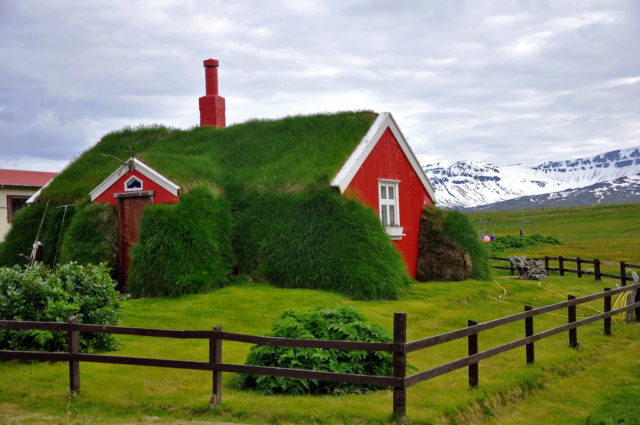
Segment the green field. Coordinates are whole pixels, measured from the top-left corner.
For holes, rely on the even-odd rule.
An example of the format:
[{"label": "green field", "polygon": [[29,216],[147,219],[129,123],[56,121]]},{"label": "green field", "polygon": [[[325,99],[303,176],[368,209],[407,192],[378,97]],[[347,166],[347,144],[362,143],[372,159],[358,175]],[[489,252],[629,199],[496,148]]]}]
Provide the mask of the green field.
[{"label": "green field", "polygon": [[[230,389],[231,374],[224,374],[221,405],[210,411],[208,405],[211,387],[211,373],[157,368],[81,363],[81,392],[73,398],[68,398],[68,369],[65,363],[26,364],[12,361],[0,363],[0,423],[206,423],[218,421],[245,423],[373,424],[390,422],[392,407],[392,391],[381,391],[349,396],[266,396]],[[524,347],[480,362],[480,388],[469,390],[465,368],[407,389],[407,415],[410,423],[563,424],[638,424],[640,416],[640,327],[614,320],[612,337],[604,337],[601,322],[578,328],[581,351],[569,348],[566,332],[536,343],[536,365],[526,367]],[[206,294],[167,299],[139,299],[125,301],[124,326],[182,329],[209,329],[218,324],[230,332],[266,334],[284,309],[304,309],[316,306],[353,306],[367,317],[391,331],[394,311],[405,311],[408,318],[408,341],[464,327],[469,318],[480,322],[523,311],[523,304],[539,306],[566,300],[566,294],[585,295],[615,284],[614,280],[553,276],[544,282],[515,280],[505,275],[488,281],[414,283],[397,301],[353,301],[340,295],[311,290],[278,288],[240,278],[234,285]],[[534,217],[536,232],[557,236],[564,244],[551,247],[562,255],[638,262],[637,243],[639,236],[639,206],[550,210],[541,217],[531,212],[482,214],[504,224]],[[122,336],[120,355],[207,361],[207,342]],[[409,354],[408,361],[413,368],[423,370],[466,355],[465,339]],[[519,322],[479,334],[480,351],[524,336],[524,324]],[[223,342],[224,362],[243,363],[250,347],[245,343]],[[560,311],[535,317],[536,332],[566,323],[566,313]],[[578,307],[578,319],[602,310],[602,300]],[[599,243],[581,248],[581,241],[595,241]],[[620,248],[629,242],[628,252]]]}]

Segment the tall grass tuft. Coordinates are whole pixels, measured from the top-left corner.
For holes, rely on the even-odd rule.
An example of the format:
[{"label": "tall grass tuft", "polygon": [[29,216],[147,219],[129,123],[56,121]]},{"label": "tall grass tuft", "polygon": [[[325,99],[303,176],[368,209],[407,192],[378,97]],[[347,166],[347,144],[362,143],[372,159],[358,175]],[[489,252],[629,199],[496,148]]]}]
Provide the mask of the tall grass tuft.
[{"label": "tall grass tuft", "polygon": [[152,205],[146,209],[141,222],[140,241],[131,249],[131,263],[128,283],[132,296],[174,296],[204,292],[227,285],[234,261],[234,256],[231,250],[231,215],[229,202],[221,197],[215,197],[211,191],[203,186],[198,186],[190,193],[182,197],[178,205]]},{"label": "tall grass tuft", "polygon": [[72,220],[61,244],[59,262],[64,264],[73,261],[83,264],[97,264],[106,262],[111,269],[115,268],[117,263],[117,219],[115,209],[109,204],[97,204],[84,202],[76,207],[77,211]]}]

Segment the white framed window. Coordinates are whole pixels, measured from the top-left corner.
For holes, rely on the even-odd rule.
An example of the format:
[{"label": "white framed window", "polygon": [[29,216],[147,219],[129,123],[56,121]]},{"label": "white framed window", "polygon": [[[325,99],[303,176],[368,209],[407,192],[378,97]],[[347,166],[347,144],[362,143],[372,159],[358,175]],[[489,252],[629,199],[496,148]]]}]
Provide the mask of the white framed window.
[{"label": "white framed window", "polygon": [[400,180],[379,179],[378,182],[379,208],[379,217],[388,234],[392,240],[400,240],[404,236],[403,231],[403,227],[400,227],[399,200],[399,195],[398,188]]},{"label": "white framed window", "polygon": [[386,227],[394,227],[400,225],[399,216],[399,211],[398,188],[399,181],[393,180],[387,180],[379,179],[379,213],[382,224]]},{"label": "white framed window", "polygon": [[143,190],[143,184],[142,180],[135,176],[131,176],[130,178],[125,181],[124,187],[125,191],[139,191]]}]

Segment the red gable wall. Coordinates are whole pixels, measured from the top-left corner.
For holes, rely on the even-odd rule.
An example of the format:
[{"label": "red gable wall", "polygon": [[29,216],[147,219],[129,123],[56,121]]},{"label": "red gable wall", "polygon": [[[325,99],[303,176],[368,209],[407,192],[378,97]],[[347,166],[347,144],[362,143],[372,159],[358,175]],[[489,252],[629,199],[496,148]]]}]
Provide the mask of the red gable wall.
[{"label": "red gable wall", "polygon": [[403,257],[410,275],[415,278],[418,249],[418,234],[421,211],[425,205],[433,203],[391,131],[387,129],[383,134],[356,174],[344,194],[352,195],[375,210],[377,216],[379,208],[378,179],[400,180],[398,186],[400,222],[404,235],[401,240],[392,241]]},{"label": "red gable wall", "polygon": [[128,171],[128,172],[117,180],[114,184],[93,201],[95,202],[109,203],[113,206],[116,206],[114,194],[119,193],[126,193],[124,183],[133,175],[137,176],[143,183],[143,191],[153,191],[153,204],[168,203],[178,203],[178,197],[172,194],[161,186],[156,183],[136,170]]}]

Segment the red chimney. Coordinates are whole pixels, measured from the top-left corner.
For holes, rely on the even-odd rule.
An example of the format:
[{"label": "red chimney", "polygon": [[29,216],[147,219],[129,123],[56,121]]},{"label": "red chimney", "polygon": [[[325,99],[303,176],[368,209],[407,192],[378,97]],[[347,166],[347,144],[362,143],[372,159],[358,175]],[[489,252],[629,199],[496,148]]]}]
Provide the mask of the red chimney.
[{"label": "red chimney", "polygon": [[219,61],[214,59],[204,60],[206,87],[206,95],[199,98],[200,122],[200,126],[212,126],[218,128],[223,128],[226,126],[225,121],[225,98],[218,96],[218,71]]}]

